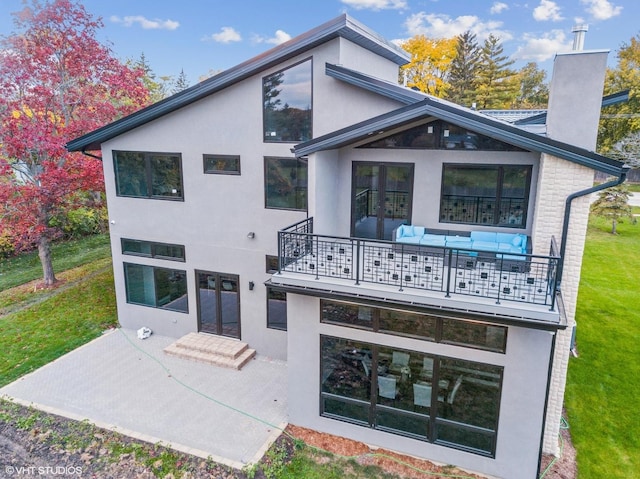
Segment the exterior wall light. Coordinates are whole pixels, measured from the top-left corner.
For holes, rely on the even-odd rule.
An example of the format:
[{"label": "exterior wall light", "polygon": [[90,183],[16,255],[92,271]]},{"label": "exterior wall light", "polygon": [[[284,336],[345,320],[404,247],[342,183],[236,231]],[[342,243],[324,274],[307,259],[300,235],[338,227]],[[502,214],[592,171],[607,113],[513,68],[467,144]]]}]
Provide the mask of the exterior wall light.
[{"label": "exterior wall light", "polygon": [[252,291],[254,289],[255,283],[252,281],[250,281],[249,284],[249,290]]},{"label": "exterior wall light", "polygon": [[250,232],[247,234],[247,238],[252,239],[256,238],[255,237],[255,232]]}]

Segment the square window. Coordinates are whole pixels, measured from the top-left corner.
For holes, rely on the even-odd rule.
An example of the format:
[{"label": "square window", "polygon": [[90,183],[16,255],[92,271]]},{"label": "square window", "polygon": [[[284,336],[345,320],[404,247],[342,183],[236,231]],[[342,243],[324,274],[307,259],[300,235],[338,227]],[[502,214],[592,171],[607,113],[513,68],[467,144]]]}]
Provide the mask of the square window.
[{"label": "square window", "polygon": [[265,160],[265,204],[266,208],[299,210],[306,211],[307,207],[307,163],[306,159],[291,158],[277,158],[267,157]]}]

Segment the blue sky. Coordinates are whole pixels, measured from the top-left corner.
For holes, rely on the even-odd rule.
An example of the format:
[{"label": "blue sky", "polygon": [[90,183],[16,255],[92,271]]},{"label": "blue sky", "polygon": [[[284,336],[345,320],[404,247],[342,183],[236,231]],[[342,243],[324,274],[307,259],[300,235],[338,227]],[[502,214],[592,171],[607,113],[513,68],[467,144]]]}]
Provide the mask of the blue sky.
[{"label": "blue sky", "polygon": [[[122,60],[139,58],[143,51],[156,75],[178,75],[183,68],[189,83],[194,84],[203,76],[224,70],[244,61],[343,13],[347,13],[389,40],[401,41],[419,33],[432,37],[451,37],[470,29],[482,41],[490,32],[500,37],[506,53],[516,60],[516,69],[531,60],[550,71],[555,52],[570,50],[573,40],[572,27],[577,24],[587,24],[589,29],[586,35],[585,49],[609,49],[609,65],[616,65],[615,54],[621,45],[640,33],[640,2],[636,0],[533,0],[526,1],[490,0],[237,0],[81,0],[88,12],[103,19],[104,27],[100,33],[99,40],[110,45],[115,55]],[[0,36],[13,32],[12,13],[23,8],[23,0],[0,0]]]}]

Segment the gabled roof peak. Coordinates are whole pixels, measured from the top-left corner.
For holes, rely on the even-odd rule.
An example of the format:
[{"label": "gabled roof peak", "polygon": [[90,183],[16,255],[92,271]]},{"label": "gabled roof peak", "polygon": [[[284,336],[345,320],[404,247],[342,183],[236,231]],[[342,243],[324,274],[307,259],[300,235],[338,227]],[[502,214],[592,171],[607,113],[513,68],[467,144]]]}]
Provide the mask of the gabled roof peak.
[{"label": "gabled roof peak", "polygon": [[66,146],[69,151],[99,150],[102,143],[128,131],[190,104],[247,78],[277,65],[335,38],[342,37],[399,65],[407,63],[410,58],[409,54],[346,14],[343,14],[317,27],[236,66],[224,71],[189,88],[125,117],[69,142]]}]

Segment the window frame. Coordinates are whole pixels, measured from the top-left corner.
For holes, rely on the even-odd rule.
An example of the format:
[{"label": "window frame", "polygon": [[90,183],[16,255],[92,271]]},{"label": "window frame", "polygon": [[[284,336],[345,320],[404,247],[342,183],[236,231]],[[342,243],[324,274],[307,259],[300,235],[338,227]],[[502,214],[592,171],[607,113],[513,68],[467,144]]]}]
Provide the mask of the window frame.
[{"label": "window frame", "polygon": [[[279,289],[272,286],[266,286],[267,318],[267,328],[276,330],[285,331],[288,329],[286,304],[287,302],[287,293],[284,291]],[[270,303],[273,299],[269,297],[271,292],[275,292],[282,293],[284,296],[285,309],[284,314],[284,326],[278,326],[278,324],[282,324],[282,321],[273,322],[271,316],[271,310]]]},{"label": "window frame", "polygon": [[[299,143],[303,141],[307,141],[313,138],[313,96],[314,89],[313,86],[313,74],[314,70],[313,65],[313,57],[308,57],[293,64],[287,66],[279,70],[270,73],[262,77],[262,81],[261,85],[262,89],[262,131],[263,143]],[[309,62],[310,66],[310,77],[309,81],[310,85],[310,110],[309,125],[309,138],[286,140],[268,140],[267,131],[267,120],[266,116],[264,88],[266,79],[301,65],[306,62]]]},{"label": "window frame", "polygon": [[[188,283],[186,271],[158,266],[135,263],[123,262],[123,268],[125,283],[125,292],[126,302],[129,304],[148,307],[187,314],[189,313],[189,306]],[[163,306],[158,304],[158,285],[156,279],[156,271],[167,271],[173,273],[177,273],[182,275],[184,279],[184,289],[186,298],[185,310]],[[151,268],[153,275],[153,280],[154,304],[132,301],[130,298],[131,285],[128,272],[130,266],[140,268]]]},{"label": "window frame", "polygon": [[[167,260],[171,261],[186,262],[186,253],[184,245],[168,243],[148,241],[122,237],[121,242],[122,254],[126,255],[153,258]],[[132,242],[149,245],[150,253],[148,254],[141,252],[127,251],[125,247],[125,242]],[[183,256],[168,256],[156,253],[157,246],[158,247],[180,248]]]},{"label": "window frame", "polygon": [[[409,349],[398,348],[374,342],[357,340],[328,334],[319,334],[319,361],[320,369],[318,379],[319,403],[319,416],[348,423],[455,449],[491,458],[496,458],[501,408],[501,398],[504,388],[504,366]],[[405,409],[394,402],[392,406],[386,405],[379,399],[378,378],[388,366],[382,356],[384,351],[390,349],[424,358],[428,357],[432,359],[432,369],[428,380],[436,390],[431,403],[436,405],[435,413],[430,407],[428,413]],[[495,406],[492,430],[485,426],[463,422],[450,418],[445,405],[440,408],[438,395],[441,381],[453,372],[459,378],[463,378],[459,369],[474,377],[488,374],[492,382],[497,386],[496,401],[487,401],[488,397],[483,399],[485,403]],[[336,367],[335,359],[326,353],[325,343],[331,347],[331,341],[340,342],[347,342],[349,347],[341,353],[342,360],[351,368],[363,369],[365,381],[361,389],[370,396],[362,398],[353,395],[353,381],[347,383],[347,390],[333,392],[325,390],[331,388],[331,382],[325,388],[325,382],[329,380]],[[483,436],[488,439],[488,449],[480,449],[469,444],[454,442],[443,438],[440,431],[441,427]],[[393,428],[380,422],[380,415],[390,413],[414,422],[426,420],[424,435],[404,429]],[[359,417],[344,415],[327,410],[326,401],[338,402],[361,409]],[[465,363],[469,366],[477,366],[474,370],[452,365],[456,363]],[[332,372],[326,375],[327,366],[327,359]],[[408,371],[408,377],[413,384],[412,374]],[[364,362],[368,363],[368,372],[364,367]],[[475,379],[476,383],[486,381],[482,379]],[[485,371],[492,368],[494,372]]]},{"label": "window frame", "polygon": [[[457,317],[433,314],[417,311],[402,310],[395,308],[383,308],[366,304],[348,301],[341,301],[324,298],[320,298],[320,323],[329,324],[344,327],[363,330],[393,336],[400,336],[435,343],[448,344],[465,348],[486,351],[499,354],[506,354],[508,327],[487,322],[481,322]],[[402,315],[406,313],[423,316],[435,322],[433,337],[382,328],[381,315],[384,313],[394,311]],[[453,328],[446,327],[449,322],[457,325],[469,325],[469,332],[481,326],[486,326],[488,331],[490,327],[494,333],[499,330],[504,332],[500,346],[493,347],[476,343],[466,342],[462,339],[456,340],[453,334]],[[326,319],[324,314],[327,303],[346,305],[349,307],[368,308],[371,312],[370,328],[365,322],[352,323]]]},{"label": "window frame", "polygon": [[[117,197],[130,198],[152,199],[174,201],[184,201],[184,176],[182,164],[182,154],[174,152],[156,152],[144,151],[122,150],[112,150],[114,173],[115,191]],[[119,176],[117,164],[118,163],[117,154],[122,153],[138,154],[143,156],[145,173],[144,180],[146,185],[147,195],[138,195],[122,194],[119,181]],[[153,181],[152,158],[154,156],[177,157],[178,161],[180,194],[177,196],[153,195]]]},{"label": "window frame", "polygon": [[[527,225],[530,196],[533,171],[533,165],[529,164],[515,164],[497,163],[493,164],[481,163],[443,163],[442,167],[439,211],[438,215],[440,223],[451,224],[461,224],[501,228],[509,228],[526,229]],[[444,210],[445,181],[447,170],[451,171],[454,169],[460,170],[469,169],[478,169],[495,170],[497,177],[495,185],[489,185],[495,188],[495,198],[491,198],[495,203],[494,211],[499,212],[494,215],[494,222],[488,223],[480,221],[471,222],[469,221],[455,221],[447,220],[447,216]],[[501,223],[499,214],[502,204],[506,199],[503,195],[505,172],[506,168],[520,168],[525,171],[526,175],[524,188],[522,215],[518,223]]]},{"label": "window frame", "polygon": [[[236,175],[241,175],[241,159],[240,155],[216,154],[203,154],[203,170],[204,174]],[[230,170],[208,169],[207,166],[207,161],[212,159],[229,160],[237,160],[237,169]]]},{"label": "window frame", "polygon": [[[297,211],[306,212],[308,209],[308,186],[309,182],[308,169],[308,160],[305,156],[300,158],[294,157],[265,156],[263,161],[264,189],[264,203],[266,209]],[[296,172],[299,171],[301,166],[304,166],[306,177],[306,184],[304,188],[304,206],[300,208],[296,208],[279,206],[275,206],[269,205],[269,197],[268,181],[269,179],[268,174],[269,168],[268,163],[271,161],[294,161],[297,163],[296,168]],[[296,198],[296,204],[298,201],[298,190],[295,190]],[[281,198],[281,196],[277,196],[277,198]],[[297,180],[297,173],[296,175],[296,182]]]}]

